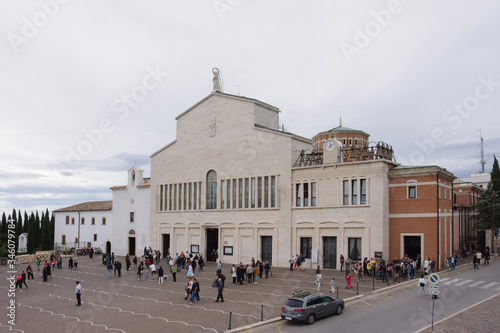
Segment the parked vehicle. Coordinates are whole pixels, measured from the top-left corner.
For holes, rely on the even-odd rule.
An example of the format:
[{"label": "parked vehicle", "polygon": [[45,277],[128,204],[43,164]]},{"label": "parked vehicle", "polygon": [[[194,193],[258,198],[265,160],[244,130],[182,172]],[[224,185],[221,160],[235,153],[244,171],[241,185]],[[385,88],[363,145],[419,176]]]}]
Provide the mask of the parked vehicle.
[{"label": "parked vehicle", "polygon": [[321,293],[316,293],[312,294],[308,292],[296,291],[292,297],[290,297],[282,307],[281,318],[287,320],[292,321],[305,322],[308,324],[313,324],[315,320],[324,317],[335,314],[340,315],[343,310],[345,305],[343,300],[330,297]]}]

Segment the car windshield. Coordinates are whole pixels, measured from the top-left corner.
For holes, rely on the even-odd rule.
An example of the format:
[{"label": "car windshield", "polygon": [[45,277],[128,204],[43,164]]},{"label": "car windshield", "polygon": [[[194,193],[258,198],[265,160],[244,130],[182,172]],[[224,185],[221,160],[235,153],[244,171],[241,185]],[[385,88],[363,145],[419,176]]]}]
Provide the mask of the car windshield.
[{"label": "car windshield", "polygon": [[288,299],[286,303],[285,302],[285,306],[296,308],[298,308],[302,307],[303,301],[294,299]]}]

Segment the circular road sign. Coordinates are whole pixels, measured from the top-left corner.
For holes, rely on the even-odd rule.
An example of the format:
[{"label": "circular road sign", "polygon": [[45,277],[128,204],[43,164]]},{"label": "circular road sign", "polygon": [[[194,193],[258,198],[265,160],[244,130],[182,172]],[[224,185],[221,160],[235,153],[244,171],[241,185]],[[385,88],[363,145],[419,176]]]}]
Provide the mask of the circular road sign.
[{"label": "circular road sign", "polygon": [[429,276],[429,283],[434,285],[438,284],[440,279],[438,275],[439,274],[433,273],[432,272]]}]

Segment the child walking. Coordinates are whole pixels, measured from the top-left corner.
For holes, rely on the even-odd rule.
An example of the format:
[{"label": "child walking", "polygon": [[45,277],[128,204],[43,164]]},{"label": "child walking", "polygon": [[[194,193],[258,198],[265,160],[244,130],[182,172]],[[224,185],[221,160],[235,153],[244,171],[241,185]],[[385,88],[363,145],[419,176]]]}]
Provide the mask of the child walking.
[{"label": "child walking", "polygon": [[352,277],[356,276],[353,274],[351,275],[350,276],[348,271],[346,271],[346,280],[347,286],[346,284],[346,289],[352,289],[352,285],[351,283]]},{"label": "child walking", "polygon": [[321,271],[318,271],[317,275],[316,276],[315,285],[317,285],[317,289],[319,292],[320,288],[320,287],[322,283],[322,276]]},{"label": "child walking", "polygon": [[335,279],[336,278],[332,277],[331,282],[331,288],[330,293],[334,293],[335,292],[334,281],[335,283]]}]

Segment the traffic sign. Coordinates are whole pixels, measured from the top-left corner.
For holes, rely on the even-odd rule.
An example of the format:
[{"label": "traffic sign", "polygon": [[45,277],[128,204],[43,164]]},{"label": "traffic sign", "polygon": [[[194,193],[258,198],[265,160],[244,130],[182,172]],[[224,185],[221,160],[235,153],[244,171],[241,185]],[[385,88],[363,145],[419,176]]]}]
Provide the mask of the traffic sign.
[{"label": "traffic sign", "polygon": [[432,295],[438,295],[439,293],[439,286],[437,285],[429,285],[429,294]]},{"label": "traffic sign", "polygon": [[440,279],[437,273],[431,273],[429,276],[429,283],[433,285],[437,285],[438,284]]}]

